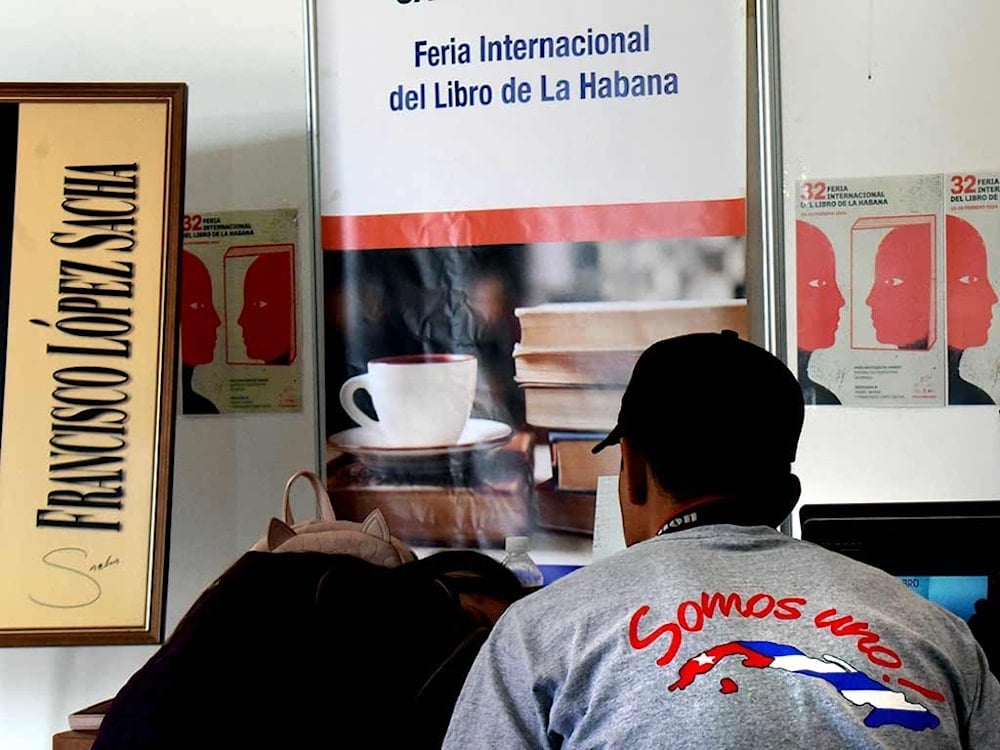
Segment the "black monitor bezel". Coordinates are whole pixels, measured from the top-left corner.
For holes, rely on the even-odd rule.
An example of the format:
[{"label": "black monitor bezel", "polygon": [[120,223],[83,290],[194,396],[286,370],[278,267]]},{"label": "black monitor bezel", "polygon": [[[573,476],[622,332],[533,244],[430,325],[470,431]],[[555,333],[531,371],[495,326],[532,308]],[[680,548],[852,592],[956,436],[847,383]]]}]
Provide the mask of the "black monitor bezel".
[{"label": "black monitor bezel", "polygon": [[798,509],[800,538],[837,551],[897,576],[986,575],[996,578],[1000,571],[1000,500],[918,501],[803,503]]}]

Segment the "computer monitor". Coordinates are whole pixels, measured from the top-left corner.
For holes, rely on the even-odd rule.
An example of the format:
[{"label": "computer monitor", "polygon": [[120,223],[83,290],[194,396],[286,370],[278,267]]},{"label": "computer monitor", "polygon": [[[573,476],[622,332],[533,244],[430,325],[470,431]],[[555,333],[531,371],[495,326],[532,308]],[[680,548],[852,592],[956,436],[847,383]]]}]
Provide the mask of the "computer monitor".
[{"label": "computer monitor", "polygon": [[1000,500],[976,501],[923,501],[802,504],[799,509],[801,538],[884,570],[900,578],[918,593],[948,609],[968,621],[978,600],[989,598],[995,602],[1000,595]]}]

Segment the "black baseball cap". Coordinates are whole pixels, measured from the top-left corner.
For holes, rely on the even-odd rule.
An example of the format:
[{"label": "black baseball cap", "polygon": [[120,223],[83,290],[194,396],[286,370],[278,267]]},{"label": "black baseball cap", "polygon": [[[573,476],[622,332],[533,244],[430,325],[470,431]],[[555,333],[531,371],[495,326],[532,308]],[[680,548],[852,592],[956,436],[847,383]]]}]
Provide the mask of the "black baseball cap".
[{"label": "black baseball cap", "polygon": [[804,419],[804,403],[801,388],[794,375],[780,359],[763,348],[741,338],[733,331],[689,333],[658,341],[643,351],[635,365],[623,396],[616,427],[591,450],[595,453],[627,437],[654,463],[667,462],[681,472],[788,473],[794,461]]}]

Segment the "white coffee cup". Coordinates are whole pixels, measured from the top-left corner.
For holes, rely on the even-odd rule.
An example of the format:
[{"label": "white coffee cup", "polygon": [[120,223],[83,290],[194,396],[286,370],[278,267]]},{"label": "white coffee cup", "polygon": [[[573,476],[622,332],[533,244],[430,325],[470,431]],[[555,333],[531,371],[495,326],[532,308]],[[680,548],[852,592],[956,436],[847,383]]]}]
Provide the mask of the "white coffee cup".
[{"label": "white coffee cup", "polygon": [[[456,354],[418,354],[370,359],[366,373],[349,378],[341,387],[339,396],[342,407],[357,424],[372,431],[379,438],[381,447],[426,447],[455,445],[469,418],[475,395],[477,375],[477,360],[474,355]],[[374,421],[356,405],[355,393],[362,389],[369,393],[378,418]]]}]

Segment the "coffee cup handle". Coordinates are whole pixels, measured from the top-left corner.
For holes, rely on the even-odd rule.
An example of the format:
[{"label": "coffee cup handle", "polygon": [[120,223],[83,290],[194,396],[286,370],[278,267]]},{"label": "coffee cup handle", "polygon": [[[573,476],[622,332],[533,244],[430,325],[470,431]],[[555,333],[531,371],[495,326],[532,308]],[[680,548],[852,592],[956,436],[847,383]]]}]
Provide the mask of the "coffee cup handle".
[{"label": "coffee cup handle", "polygon": [[340,403],[347,414],[358,424],[363,427],[380,430],[381,426],[378,421],[372,419],[357,406],[354,400],[355,393],[359,390],[367,390],[367,374],[361,374],[350,378],[343,383],[339,393]]}]

